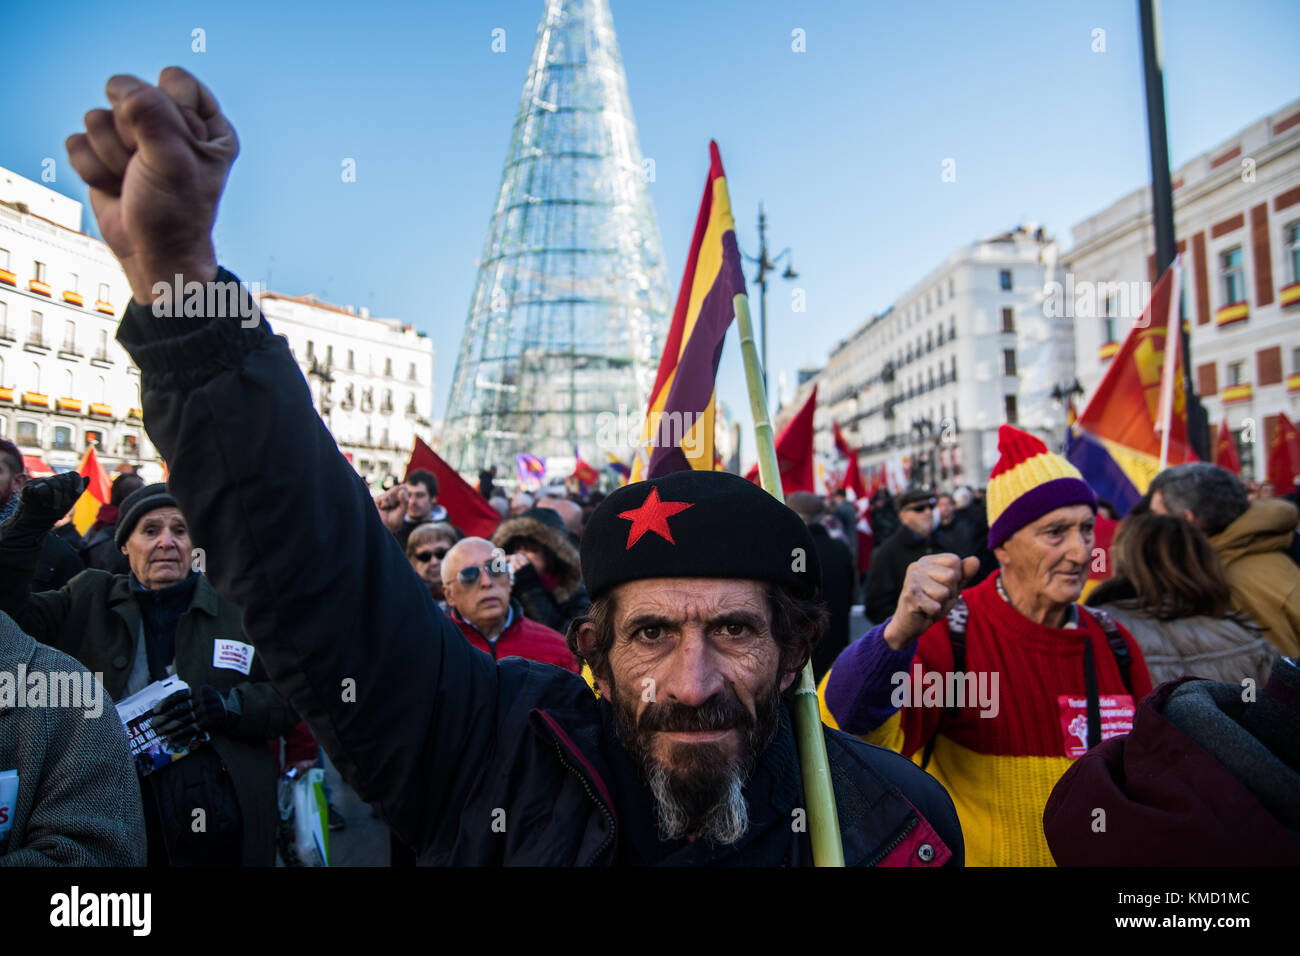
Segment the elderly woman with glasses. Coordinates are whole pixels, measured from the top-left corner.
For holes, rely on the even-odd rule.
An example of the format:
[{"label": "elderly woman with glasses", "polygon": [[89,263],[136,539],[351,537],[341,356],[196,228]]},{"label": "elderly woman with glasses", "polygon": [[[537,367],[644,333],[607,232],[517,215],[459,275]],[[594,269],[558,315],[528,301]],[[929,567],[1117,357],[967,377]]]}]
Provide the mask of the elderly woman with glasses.
[{"label": "elderly woman with glasses", "polygon": [[435,602],[442,602],[445,597],[441,574],[442,561],[461,536],[452,525],[445,523],[426,523],[411,531],[406,547],[406,556],[412,568],[426,585]]},{"label": "elderly woman with glasses", "polygon": [[448,616],[456,623],[471,644],[498,659],[514,656],[550,663],[577,672],[578,666],[559,633],[526,617],[518,601],[511,598],[513,571],[504,552],[485,539],[470,537],[460,541],[442,558],[441,575]]}]

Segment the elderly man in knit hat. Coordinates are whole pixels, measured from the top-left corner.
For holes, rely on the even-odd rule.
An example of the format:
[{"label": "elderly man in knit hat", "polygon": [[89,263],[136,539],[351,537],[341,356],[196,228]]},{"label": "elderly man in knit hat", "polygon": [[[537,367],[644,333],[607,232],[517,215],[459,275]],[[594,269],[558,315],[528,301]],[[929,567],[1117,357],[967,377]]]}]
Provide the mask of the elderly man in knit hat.
[{"label": "elderly man in knit hat", "polygon": [[1103,613],[1077,605],[1092,560],[1096,497],[1076,469],[1033,436],[1005,424],[999,431],[1000,458],[990,478],[988,494],[989,543],[1001,570],[973,588],[961,589],[978,572],[978,558],[943,554],[922,557],[909,567],[895,613],[845,650],[821,687],[823,717],[829,723],[912,757],[947,787],[959,811],[971,865],[1052,865],[1052,857],[1043,834],[1042,814],[1052,787],[1075,759],[1102,740],[1130,731],[1136,703],[1152,689],[1137,642]]}]

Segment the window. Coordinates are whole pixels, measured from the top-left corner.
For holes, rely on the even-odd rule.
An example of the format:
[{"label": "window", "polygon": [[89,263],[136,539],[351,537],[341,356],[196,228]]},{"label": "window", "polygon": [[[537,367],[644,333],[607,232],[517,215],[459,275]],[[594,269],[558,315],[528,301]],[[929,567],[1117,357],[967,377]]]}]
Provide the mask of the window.
[{"label": "window", "polygon": [[999,275],[999,286],[1002,291],[1009,291],[1012,289],[1012,275],[1010,270],[1000,270]]},{"label": "window", "polygon": [[306,345],[306,356],[309,362],[314,358],[314,344],[312,340],[307,340]]},{"label": "window", "polygon": [[76,329],[75,322],[69,320],[65,321],[63,351],[69,353],[75,353],[76,349]]},{"label": "window", "polygon": [[46,282],[46,264],[39,261],[34,261],[34,277],[38,282]]},{"label": "window", "polygon": [[957,357],[954,355],[951,360],[951,368],[950,377],[953,381],[957,381]]},{"label": "window", "polygon": [[1116,341],[1115,317],[1111,315],[1107,315],[1102,320],[1102,338],[1103,344],[1110,344]]},{"label": "window", "polygon": [[1224,297],[1224,304],[1231,304],[1245,301],[1245,280],[1243,266],[1242,248],[1238,246],[1220,254],[1220,268],[1222,287]]},{"label": "window", "polygon": [[18,445],[36,446],[40,443],[38,437],[39,433],[37,424],[33,421],[16,421],[15,441]]},{"label": "window", "polygon": [[385,377],[392,377],[392,361],[391,356],[385,359],[384,372]]},{"label": "window", "polygon": [[950,316],[950,322],[948,338],[950,341],[955,338],[955,316]]},{"label": "window", "polygon": [[949,299],[955,298],[955,281],[953,278],[949,278],[948,283],[948,293]]},{"label": "window", "polygon": [[936,306],[942,305],[943,297],[942,286],[938,286],[935,290],[936,300]]},{"label": "window", "polygon": [[1232,432],[1241,468],[1241,477],[1245,480],[1251,480],[1256,476],[1254,455],[1255,441],[1246,439],[1251,437],[1246,428]]},{"label": "window", "polygon": [[67,291],[75,293],[79,293],[79,278],[77,273],[69,273]]},{"label": "window", "polygon": [[1300,374],[1300,348],[1293,348],[1292,359],[1292,363],[1293,373]]},{"label": "window", "polygon": [[1016,366],[1016,354],[1014,349],[1003,350],[1004,375],[1013,376],[1017,375]]},{"label": "window", "polygon": [[1227,385],[1230,386],[1245,384],[1245,361],[1227,363]]},{"label": "window", "polygon": [[326,353],[325,364],[327,368],[332,368],[333,364],[333,348],[332,344],[326,346]]},{"label": "window", "polygon": [[31,322],[28,343],[35,345],[44,346],[43,325],[43,314],[34,310],[31,314]]},{"label": "window", "polygon": [[1286,249],[1286,255],[1290,268],[1290,277],[1292,282],[1300,282],[1300,220],[1288,225],[1285,230],[1284,245]]},{"label": "window", "polygon": [[138,436],[133,434],[128,434],[123,436],[122,443],[124,456],[135,457],[138,453]]},{"label": "window", "polygon": [[933,334],[931,331],[927,331],[926,340],[926,351],[927,353],[933,350]]},{"label": "window", "polygon": [[88,448],[94,445],[103,446],[103,431],[87,429],[84,435],[84,447]]},{"label": "window", "polygon": [[55,426],[53,430],[53,449],[69,451],[73,450],[72,441],[72,431],[70,427],[64,426]]},{"label": "window", "polygon": [[10,338],[7,322],[7,303],[0,301],[0,338]]},{"label": "window", "polygon": [[351,371],[355,370],[355,365],[354,350],[349,349],[347,355],[347,369]]},{"label": "window", "polygon": [[416,363],[412,362],[409,364],[408,377],[408,381],[413,382],[417,382]]},{"label": "window", "polygon": [[108,334],[107,330],[100,330],[98,340],[98,346],[95,358],[102,360],[108,360]]},{"label": "window", "polygon": [[1015,327],[1014,312],[1013,308],[1007,307],[1001,308],[1002,330],[1003,333],[1013,333],[1016,331]]},{"label": "window", "polygon": [[99,300],[107,302],[110,301],[110,291],[108,283],[100,283],[99,286],[98,296]]},{"label": "window", "polygon": [[1017,396],[1013,395],[1004,396],[1005,415],[1007,424],[1014,425],[1018,424],[1017,400]]},{"label": "window", "polygon": [[0,248],[0,269],[7,271],[9,270],[10,256],[9,251],[6,249]]}]

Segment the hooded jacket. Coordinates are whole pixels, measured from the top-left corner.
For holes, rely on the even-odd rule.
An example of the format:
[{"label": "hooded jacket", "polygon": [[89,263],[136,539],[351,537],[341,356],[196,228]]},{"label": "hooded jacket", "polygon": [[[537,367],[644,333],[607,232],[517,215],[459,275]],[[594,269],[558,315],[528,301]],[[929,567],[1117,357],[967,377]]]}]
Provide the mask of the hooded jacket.
[{"label": "hooded jacket", "polygon": [[56,702],[48,696],[42,706],[19,705],[15,685],[0,695],[0,771],[17,770],[18,778],[16,801],[10,807],[0,801],[0,823],[11,827],[7,837],[0,837],[0,866],[143,866],[146,858],[146,841],[139,787],[125,733],[111,700],[99,685],[91,692],[100,694],[97,707],[85,698],[87,671],[78,661],[35,641],[0,611],[0,674],[8,676],[45,674],[48,693],[54,693],[56,679],[67,688],[66,675],[74,675],[83,706],[49,706]]},{"label": "hooded jacket", "polygon": [[1250,700],[1243,700],[1243,685],[1185,678],[1160,685],[1138,707],[1131,733],[1103,741],[1074,763],[1056,785],[1044,809],[1043,828],[1054,859],[1061,866],[1214,866],[1300,865],[1300,673],[1295,664],[1283,659],[1276,664],[1268,683]]},{"label": "hooded jacket", "polygon": [[[595,697],[580,676],[552,666],[510,657],[498,662],[473,647],[437,607],[384,526],[364,486],[317,415],[305,381],[287,346],[264,321],[163,318],[132,302],[117,336],[142,370],[144,419],[170,467],[169,488],[180,503],[218,589],[243,609],[246,630],[273,681],[294,704],[345,779],[425,864],[607,865],[662,860],[636,855],[626,834],[641,831],[653,807],[634,799],[610,761],[621,754],[609,701]],[[962,841],[951,799],[935,781],[902,758],[827,729],[826,741],[848,863],[935,866],[962,862]],[[712,849],[699,840],[682,863],[809,863],[807,832],[792,825],[802,786],[790,723],[785,719],[746,792],[757,821],[743,846]],[[217,282],[239,282],[221,269]]]},{"label": "hooded jacket", "polygon": [[[548,552],[547,582],[530,563],[516,571],[512,592],[528,618],[563,635],[574,618],[585,614],[591,603],[582,581],[579,554],[564,529],[556,527],[538,513],[547,509],[533,509],[525,514],[505,520],[492,535],[491,542],[508,553],[518,550],[519,539],[531,539]],[[548,515],[555,515],[558,524],[558,513],[549,510]]]},{"label": "hooded jacket", "polygon": [[1285,656],[1300,656],[1300,571],[1288,554],[1300,515],[1295,505],[1282,498],[1255,500],[1236,520],[1209,540],[1224,566],[1234,608],[1264,628],[1270,640]]}]

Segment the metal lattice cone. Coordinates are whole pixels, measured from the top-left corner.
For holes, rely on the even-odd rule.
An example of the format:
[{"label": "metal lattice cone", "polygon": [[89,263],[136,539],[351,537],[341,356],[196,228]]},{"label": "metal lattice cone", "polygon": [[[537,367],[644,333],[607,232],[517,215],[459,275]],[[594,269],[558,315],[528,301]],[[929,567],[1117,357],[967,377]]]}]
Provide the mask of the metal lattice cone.
[{"label": "metal lattice cone", "polygon": [[608,429],[597,448],[601,413],[627,416],[635,443],[668,326],[668,293],[659,233],[648,191],[653,163],[643,163],[607,0],[548,0],[527,76],[457,360],[446,417],[442,452],[453,467],[468,472],[495,464],[502,475],[512,475],[516,452],[571,458],[576,443],[588,459],[608,449]]}]

